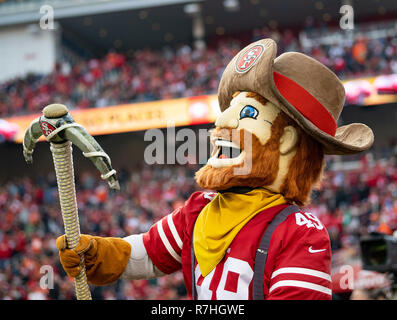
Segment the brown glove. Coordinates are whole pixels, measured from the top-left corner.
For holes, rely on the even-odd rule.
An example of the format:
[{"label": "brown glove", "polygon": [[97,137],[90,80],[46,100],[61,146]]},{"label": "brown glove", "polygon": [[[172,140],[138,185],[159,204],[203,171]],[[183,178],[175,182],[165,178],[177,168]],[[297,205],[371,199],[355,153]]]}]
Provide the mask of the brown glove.
[{"label": "brown glove", "polygon": [[79,243],[75,249],[67,249],[67,243],[65,235],[58,237],[56,243],[59,253],[61,263],[67,274],[72,277],[76,277],[80,272],[80,255],[84,254],[86,269],[86,273],[88,282],[97,285],[107,285],[117,280],[125,270],[131,253],[131,247],[129,243],[120,238],[107,237],[107,238],[100,237],[82,234]]}]

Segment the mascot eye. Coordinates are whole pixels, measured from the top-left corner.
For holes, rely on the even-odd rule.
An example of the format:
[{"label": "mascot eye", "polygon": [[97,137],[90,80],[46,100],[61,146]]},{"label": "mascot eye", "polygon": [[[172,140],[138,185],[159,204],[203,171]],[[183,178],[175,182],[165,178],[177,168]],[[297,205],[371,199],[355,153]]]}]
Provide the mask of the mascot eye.
[{"label": "mascot eye", "polygon": [[256,119],[258,115],[258,110],[254,107],[250,105],[247,105],[241,110],[240,115],[240,120],[244,118],[251,118]]}]

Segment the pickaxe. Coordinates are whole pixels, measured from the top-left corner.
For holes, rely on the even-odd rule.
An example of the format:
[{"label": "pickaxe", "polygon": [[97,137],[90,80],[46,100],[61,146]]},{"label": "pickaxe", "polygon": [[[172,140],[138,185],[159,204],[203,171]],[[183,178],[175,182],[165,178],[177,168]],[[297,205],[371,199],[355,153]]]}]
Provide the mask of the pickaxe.
[{"label": "pickaxe", "polygon": [[[83,153],[84,157],[89,157],[100,172],[102,179],[107,180],[110,188],[118,190],[121,188],[116,178],[116,172],[111,166],[111,162],[109,157],[93,137],[80,125],[75,123],[66,106],[59,104],[53,104],[46,106],[43,110],[43,115],[34,120],[26,131],[23,142],[23,154],[27,163],[33,163],[32,155],[36,142],[43,134],[50,143],[50,149],[52,153],[57,180],[61,210],[63,219],[68,248],[72,249],[76,247],[80,240],[80,231],[74,177],[73,161],[72,154],[72,144],[76,145]],[[84,258],[82,255],[81,260],[81,273],[75,278],[76,296],[78,300],[90,300],[91,296],[86,277],[85,270]]]}]

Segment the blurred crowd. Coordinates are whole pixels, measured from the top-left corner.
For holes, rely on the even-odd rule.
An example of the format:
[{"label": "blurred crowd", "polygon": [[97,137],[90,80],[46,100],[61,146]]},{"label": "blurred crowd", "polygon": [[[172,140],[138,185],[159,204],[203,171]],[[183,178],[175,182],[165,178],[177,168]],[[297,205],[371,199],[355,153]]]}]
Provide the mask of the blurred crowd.
[{"label": "blurred crowd", "polygon": [[[0,299],[70,299],[74,297],[74,287],[72,279],[66,276],[60,264],[55,242],[57,237],[63,233],[63,228],[58,199],[55,176],[51,174],[34,179],[24,178],[11,180],[0,187]],[[197,187],[194,181],[194,172],[199,168],[195,166],[146,166],[129,171],[123,170],[119,173],[121,192],[110,192],[104,181],[97,176],[89,172],[78,174],[76,182],[81,231],[93,235],[121,237],[147,231],[152,224],[181,205]],[[312,194],[313,202],[305,209],[319,217],[329,232],[334,257],[343,250],[357,248],[359,236],[375,231],[390,234],[397,229],[397,160],[396,153],[385,160],[373,160],[370,154],[366,154],[357,162],[355,168],[331,170],[339,160],[337,156],[327,157],[327,169],[320,189]],[[178,272],[172,275],[152,280],[119,280],[113,285],[102,287],[91,287],[93,299],[187,299],[187,294],[184,286],[182,273]],[[54,285],[49,277],[53,275]]]},{"label": "blurred crowd", "polygon": [[[352,38],[347,36],[343,39],[336,39],[326,44],[319,41],[312,40],[310,45],[305,45],[299,40],[299,36],[288,29],[281,32],[265,27],[261,29],[255,29],[253,35],[253,40],[258,40],[262,38],[271,38],[277,41],[279,53],[291,51],[296,51],[304,53],[316,59],[331,69],[342,79],[350,79],[360,77],[373,76],[385,74],[397,73],[397,36],[386,36],[383,34],[373,38],[367,37],[365,32],[358,34]],[[332,30],[326,26],[315,28],[311,26],[308,21],[304,29],[305,34],[310,36],[313,32],[325,35]],[[365,31],[375,33],[376,25],[371,29]]]},{"label": "blurred crowd", "polygon": [[[70,299],[74,297],[74,287],[73,280],[66,276],[60,264],[55,242],[57,237],[63,233],[63,225],[59,205],[55,176],[50,175],[34,181],[28,178],[10,181],[0,187],[0,299]],[[195,189],[192,177],[194,172],[186,167],[159,167],[155,169],[152,167],[130,172],[123,171],[118,175],[122,192],[113,193],[102,179],[90,173],[84,173],[78,176],[76,183],[81,230],[82,233],[104,236],[122,237],[147,231],[153,223],[182,204]],[[187,297],[181,272],[171,276],[149,281],[144,280],[130,281],[119,280],[116,284],[104,287],[92,287],[93,299],[173,299]],[[54,282],[53,288],[45,289],[41,287],[43,281],[50,285],[52,273]]]},{"label": "blurred crowd", "polygon": [[312,56],[333,70],[340,78],[348,78],[360,76],[397,73],[397,37],[391,37],[368,39],[363,36],[358,37],[353,41],[338,42],[331,45],[323,45],[318,43],[312,47],[302,47],[297,33],[287,29],[282,31],[265,27],[256,29],[246,37],[226,37],[220,38],[203,50],[196,49],[186,44],[173,47],[167,46],[160,50],[143,49],[124,53],[110,52],[102,58],[83,59],[73,64],[65,60],[58,63],[50,75],[31,74],[25,77],[0,83],[0,117],[38,112],[49,103],[60,102],[74,108],[97,108],[126,103],[193,96],[216,93],[220,77],[226,65],[241,48],[250,42],[269,37],[274,39],[278,44],[279,54],[288,51],[300,51]]},{"label": "blurred crowd", "polygon": [[[358,238],[374,232],[379,232],[391,235],[397,228],[397,152],[389,157],[378,160],[374,160],[371,153],[367,153],[356,162],[354,168],[327,170],[319,190],[314,191],[311,204],[306,209],[316,215],[326,226],[330,236],[332,249],[337,250],[358,244]],[[331,167],[336,157],[327,155],[327,167]]]},{"label": "blurred crowd", "polygon": [[202,95],[216,92],[219,80],[225,66],[240,49],[239,41],[228,41],[219,45],[214,49],[209,49],[202,51],[193,49],[187,45],[172,49],[168,47],[160,51],[153,51],[148,49],[140,50],[128,55],[120,53],[111,52],[101,59],[95,59],[83,60],[73,65],[65,61],[56,65],[54,71],[47,76],[34,75],[0,84],[0,116],[14,115],[37,112],[49,103],[60,102],[73,108],[103,107],[126,103]]}]

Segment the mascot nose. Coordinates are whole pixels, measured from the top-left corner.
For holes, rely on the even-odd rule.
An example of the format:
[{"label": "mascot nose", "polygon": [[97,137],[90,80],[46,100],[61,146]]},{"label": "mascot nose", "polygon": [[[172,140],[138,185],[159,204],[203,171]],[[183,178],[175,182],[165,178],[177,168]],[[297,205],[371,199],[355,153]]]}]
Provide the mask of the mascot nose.
[{"label": "mascot nose", "polygon": [[239,120],[233,117],[231,117],[227,114],[224,112],[218,117],[215,123],[216,128],[217,127],[226,128],[236,129],[237,128],[239,124]]}]

